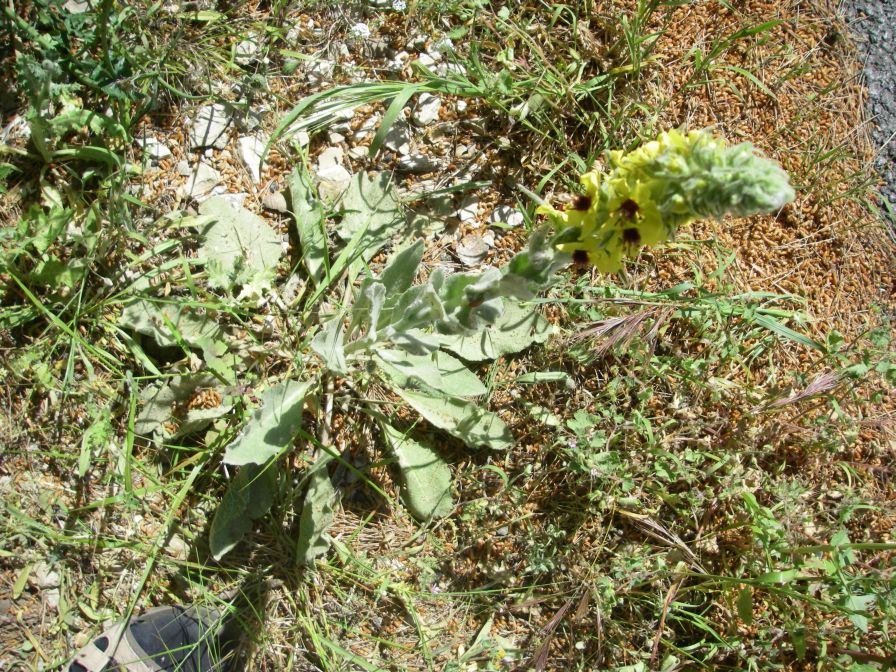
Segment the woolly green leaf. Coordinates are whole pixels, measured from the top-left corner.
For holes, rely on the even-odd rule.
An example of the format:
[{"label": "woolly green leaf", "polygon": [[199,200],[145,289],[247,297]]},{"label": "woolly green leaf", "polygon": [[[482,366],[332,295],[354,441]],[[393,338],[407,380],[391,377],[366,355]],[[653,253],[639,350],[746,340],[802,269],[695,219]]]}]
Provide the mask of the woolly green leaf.
[{"label": "woolly green leaf", "polygon": [[328,266],[327,241],[323,208],[316,198],[306,171],[297,166],[288,178],[292,209],[303,254],[302,258],[310,276],[319,285],[324,276],[324,269]]},{"label": "woolly green leaf", "polygon": [[513,438],[506,426],[497,415],[483,409],[479,405],[459,398],[440,395],[435,395],[398,388],[394,388],[396,393],[428,421],[435,426],[446,431],[472,447],[484,446],[498,450],[508,449],[513,444]]},{"label": "woolly green leaf", "polygon": [[535,312],[511,301],[504,301],[504,313],[492,324],[472,334],[444,335],[441,339],[442,346],[464,359],[470,361],[481,361],[498,358],[503,355],[519,352],[536,343],[543,343],[551,333],[552,328],[549,322]]},{"label": "woolly green leaf", "polygon": [[240,468],[228,487],[211,523],[209,541],[210,549],[215,560],[219,560],[239,543],[252,526],[252,521],[261,517],[267,513],[272,505],[278,478],[277,472],[271,463],[249,464]]},{"label": "woolly green leaf", "polygon": [[309,485],[304,500],[300,521],[299,535],[297,543],[297,559],[300,564],[309,565],[329,548],[330,541],[326,534],[334,519],[334,508],[338,494],[331,481],[327,467],[333,457],[328,453],[318,458],[311,471]]},{"label": "woolly green leaf", "polygon": [[135,421],[134,430],[139,435],[149,437],[158,445],[172,439],[190,435],[207,427],[213,420],[228,413],[233,408],[233,397],[223,394],[219,405],[212,408],[192,408],[183,413],[177,413],[177,409],[185,407],[193,396],[201,390],[216,390],[221,383],[213,376],[206,373],[171,377],[165,382],[160,382],[149,386],[142,391],[140,396],[142,408]]},{"label": "woolly green leaf", "polygon": [[362,171],[355,175],[341,202],[343,216],[337,231],[338,235],[344,240],[348,241],[360,234],[357,244],[360,251],[360,258],[352,262],[351,268],[357,272],[400,230],[405,222],[389,172],[379,172],[368,175]]},{"label": "woolly green leaf", "polygon": [[419,520],[437,519],[448,515],[455,507],[451,495],[452,477],[451,470],[441,457],[430,447],[415,441],[386,423],[382,423],[384,435],[397,459],[403,484],[401,495],[404,502],[413,516]]},{"label": "woolly green leaf", "polygon": [[230,291],[237,287],[242,287],[240,297],[254,298],[270,287],[275,276],[277,265],[283,253],[280,235],[261,218],[242,207],[234,207],[225,197],[219,196],[204,201],[199,208],[200,214],[210,217],[211,221],[200,232],[203,239],[199,252],[201,258],[206,260],[210,286]]},{"label": "woolly green leaf", "polygon": [[391,385],[403,388],[425,386],[439,393],[460,397],[472,397],[484,395],[488,391],[477,376],[466,368],[464,364],[447,353],[440,351],[425,355],[415,355],[396,350],[384,350],[377,353],[375,359]]},{"label": "woolly green leaf", "polygon": [[161,347],[177,346],[182,341],[192,347],[201,348],[208,338],[214,340],[220,338],[221,332],[217,322],[208,314],[200,314],[195,308],[174,303],[154,304],[144,300],[139,300],[125,307],[119,320],[119,326],[126,330],[140,333],[150,337]]},{"label": "woolly green leaf", "polygon": [[329,370],[338,374],[344,374],[347,368],[343,342],[343,331],[342,316],[338,315],[326,322],[312,340],[311,345],[312,350],[322,359]]},{"label": "woolly green leaf", "polygon": [[247,424],[233,442],[225,448],[224,462],[232,465],[261,464],[278,455],[290,444],[301,425],[303,402],[312,384],[312,381],[293,381],[289,380],[279,384],[269,389],[263,394],[260,406],[254,410]]}]

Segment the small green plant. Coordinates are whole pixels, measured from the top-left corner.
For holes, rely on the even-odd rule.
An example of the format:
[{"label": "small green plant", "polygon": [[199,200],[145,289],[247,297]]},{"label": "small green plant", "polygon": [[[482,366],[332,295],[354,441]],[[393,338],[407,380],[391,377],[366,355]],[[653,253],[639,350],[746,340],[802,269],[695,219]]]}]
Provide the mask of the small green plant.
[{"label": "small green plant", "polygon": [[[730,214],[746,215],[776,209],[794,197],[785,174],[776,164],[756,156],[748,143],[732,147],[707,134],[670,132],[630,153],[610,152],[610,173],[589,172],[581,178],[587,192],[565,210],[541,206],[550,223],[532,232],[528,247],[499,269],[447,275],[438,268],[417,284],[424,252],[423,241],[416,241],[394,255],[379,275],[366,277],[354,293],[353,301],[322,322],[310,345],[325,367],[316,376],[287,381],[269,389],[240,435],[225,449],[224,462],[241,468],[212,524],[211,547],[218,559],[231,549],[246,530],[247,520],[261,516],[273,500],[256,492],[270,487],[275,463],[298,433],[308,396],[332,396],[325,382],[339,376],[354,399],[350,406],[366,416],[392,455],[401,479],[403,500],[415,518],[426,520],[446,515],[453,509],[451,471],[437,451],[413,432],[414,422],[396,419],[369,390],[383,386],[434,427],[443,430],[471,448],[508,449],[514,440],[501,418],[473,399],[486,397],[489,388],[464,363],[485,361],[520,351],[549,337],[549,324],[523,303],[556,281],[558,271],[573,261],[593,261],[602,272],[619,270],[623,253],[632,254],[643,244],[658,244],[694,218]],[[323,245],[321,211],[311,205],[307,182],[297,170],[290,182],[308,269],[321,295],[335,271],[348,271],[350,279],[360,271],[355,261],[370,259],[386,242],[400,217],[397,201],[384,177],[359,176],[344,200],[340,235],[350,243],[332,264]],[[329,442],[327,428],[316,443],[319,456],[307,475],[309,483],[301,519],[297,560],[307,564],[326,549],[326,532],[339,491],[328,475],[327,464],[343,459]]]}]

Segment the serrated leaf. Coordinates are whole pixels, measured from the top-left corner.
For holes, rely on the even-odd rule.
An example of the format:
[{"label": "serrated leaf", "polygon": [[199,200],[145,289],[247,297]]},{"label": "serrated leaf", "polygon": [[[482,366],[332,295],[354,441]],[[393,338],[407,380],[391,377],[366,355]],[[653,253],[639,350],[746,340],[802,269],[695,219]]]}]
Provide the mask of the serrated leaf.
[{"label": "serrated leaf", "polygon": [[508,449],[513,443],[513,438],[506,426],[497,415],[483,409],[475,403],[454,397],[429,395],[424,393],[396,388],[395,392],[429,422],[435,426],[446,431],[472,447],[483,446],[498,450]]},{"label": "serrated leaf", "polygon": [[152,338],[159,347],[170,347],[178,345],[179,337],[189,346],[200,348],[209,341],[218,340],[221,336],[221,330],[215,319],[208,314],[201,314],[193,307],[172,303],[155,304],[144,300],[140,300],[126,306],[123,310],[118,323],[123,329],[140,333]]},{"label": "serrated leaf", "polygon": [[452,476],[450,468],[435,450],[410,438],[386,423],[382,423],[384,435],[397,459],[403,483],[401,497],[411,514],[419,520],[438,519],[447,515],[455,508],[451,493],[452,485]]},{"label": "serrated leaf", "polygon": [[200,257],[206,261],[210,286],[230,291],[239,286],[243,288],[239,297],[255,298],[271,286],[283,250],[279,234],[261,218],[242,207],[234,207],[225,197],[217,196],[204,201],[199,208],[200,214],[211,217],[212,221],[199,232],[204,241],[199,250]]},{"label": "serrated leaf", "polygon": [[228,487],[211,523],[209,541],[210,549],[215,560],[219,560],[239,543],[247,532],[251,530],[253,520],[260,518],[268,512],[273,502],[273,496],[276,491],[278,475],[276,470],[272,464],[249,464],[240,468]]},{"label": "serrated leaf", "polygon": [[343,216],[336,233],[344,240],[349,241],[359,234],[357,245],[360,258],[355,260],[350,267],[356,273],[404,226],[405,219],[401,211],[390,174],[386,172],[376,172],[369,176],[362,170],[355,175],[341,202]]},{"label": "serrated leaf", "polygon": [[325,269],[328,264],[324,211],[313,190],[307,172],[297,166],[288,178],[292,209],[302,250],[302,259],[312,279],[319,285],[324,276]]},{"label": "serrated leaf", "polygon": [[247,424],[233,442],[225,448],[224,463],[233,465],[261,464],[278,455],[290,444],[301,425],[303,402],[313,382],[309,381],[296,381],[288,380],[269,389],[262,395],[261,404],[252,414]]},{"label": "serrated leaf", "polygon": [[483,361],[518,352],[534,344],[546,341],[552,330],[551,324],[538,314],[511,301],[505,301],[503,313],[495,323],[473,334],[445,335],[441,337],[441,346],[469,361]]},{"label": "serrated leaf", "polygon": [[436,392],[459,397],[472,397],[484,395],[488,391],[478,377],[461,362],[445,352],[439,351],[425,355],[414,355],[400,350],[383,350],[376,354],[375,359],[391,384],[404,388],[420,387],[420,383]]},{"label": "serrated leaf", "polygon": [[309,565],[329,548],[330,542],[326,534],[334,519],[334,508],[338,494],[332,483],[327,468],[333,457],[328,453],[318,458],[312,469],[300,519],[299,536],[297,542],[297,559],[300,564]]},{"label": "serrated leaf", "polygon": [[344,349],[342,316],[340,315],[326,322],[312,340],[311,345],[312,350],[321,358],[329,370],[338,374],[344,374],[347,368]]}]

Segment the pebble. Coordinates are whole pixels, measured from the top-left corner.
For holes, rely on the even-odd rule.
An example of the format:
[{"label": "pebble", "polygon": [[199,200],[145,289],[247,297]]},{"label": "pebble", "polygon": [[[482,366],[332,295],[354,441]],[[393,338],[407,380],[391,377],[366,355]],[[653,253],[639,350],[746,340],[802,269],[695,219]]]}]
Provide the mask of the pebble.
[{"label": "pebble", "polygon": [[305,73],[309,83],[315,86],[325,83],[331,78],[335,70],[336,63],[326,59],[320,59],[310,63],[306,68]]},{"label": "pebble", "polygon": [[479,200],[474,196],[470,196],[465,198],[460,207],[455,213],[455,215],[461,222],[472,226],[476,226],[476,219],[479,209]]},{"label": "pebble", "polygon": [[439,162],[431,157],[423,154],[409,154],[400,158],[398,164],[399,171],[417,174],[422,174],[434,171],[440,166]]},{"label": "pebble", "polygon": [[338,163],[317,171],[318,191],[322,200],[331,202],[336,200],[349,187],[352,177],[351,173]]},{"label": "pebble", "polygon": [[33,568],[31,575],[34,584],[38,588],[42,590],[59,587],[61,581],[59,572],[55,569],[49,563],[42,561]]},{"label": "pebble", "polygon": [[338,132],[330,131],[328,134],[328,142],[332,145],[340,144],[346,141],[346,137]]},{"label": "pebble", "polygon": [[282,191],[278,191],[273,193],[267,192],[262,198],[262,206],[266,209],[278,212],[284,213],[288,211],[288,207],[286,199]]},{"label": "pebble", "polygon": [[424,92],[419,97],[416,106],[412,115],[412,119],[415,124],[419,126],[426,126],[438,120],[442,104],[441,99],[437,96],[428,92]]},{"label": "pebble", "polygon": [[146,156],[153,161],[158,161],[165,158],[170,157],[172,153],[169,148],[155,137],[150,136],[143,138],[136,138],[135,142],[142,147]]},{"label": "pebble", "polygon": [[242,208],[248,196],[248,194],[244,192],[239,193],[225,193],[220,195],[221,198],[225,200],[235,209]]},{"label": "pebble", "polygon": [[[211,195],[214,189],[221,184],[221,174],[216,170],[204,162],[199,162],[193,170],[187,169],[188,180],[178,191],[178,195],[182,198],[190,198],[199,199],[205,196]],[[186,163],[181,161],[178,165],[178,172],[183,175],[181,163]]]},{"label": "pebble", "polygon": [[261,134],[255,135],[243,136],[238,139],[238,145],[239,157],[251,176],[253,183],[257,184],[261,181],[262,163],[262,159],[265,148],[268,142],[268,136]]},{"label": "pebble", "polygon": [[249,65],[255,61],[260,51],[258,39],[256,36],[250,36],[235,45],[234,60],[238,65],[245,66]]},{"label": "pebble", "polygon": [[223,149],[228,143],[226,131],[230,123],[230,118],[225,106],[221,104],[216,104],[202,107],[197,114],[191,126],[189,133],[190,149],[197,149],[212,147]]},{"label": "pebble", "polygon": [[456,252],[459,259],[465,266],[475,266],[482,262],[489,250],[488,244],[477,234],[466,234],[456,245]]},{"label": "pebble", "polygon": [[410,124],[405,119],[397,119],[393,124],[386,135],[384,142],[384,147],[404,156],[410,154],[411,130]]},{"label": "pebble", "polygon": [[516,209],[506,205],[500,205],[495,208],[488,218],[489,223],[493,224],[498,223],[504,224],[510,227],[516,227],[522,225],[525,220],[523,213]]},{"label": "pebble", "polygon": [[337,147],[328,147],[322,151],[318,157],[318,170],[321,171],[333,166],[340,165],[344,162],[344,152],[341,147],[335,146]]}]

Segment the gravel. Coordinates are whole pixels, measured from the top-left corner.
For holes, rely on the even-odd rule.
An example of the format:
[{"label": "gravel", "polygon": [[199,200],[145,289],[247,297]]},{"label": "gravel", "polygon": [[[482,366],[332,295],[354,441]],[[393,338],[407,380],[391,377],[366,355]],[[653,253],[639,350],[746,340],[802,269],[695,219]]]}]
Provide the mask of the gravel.
[{"label": "gravel", "polygon": [[844,6],[851,30],[858,43],[860,56],[864,64],[864,74],[869,95],[868,109],[869,117],[873,120],[872,133],[875,147],[880,149],[874,165],[886,182],[881,191],[892,206],[896,207],[896,109],[896,51],[894,47],[894,35],[896,31],[896,4],[890,0],[848,0]]}]

